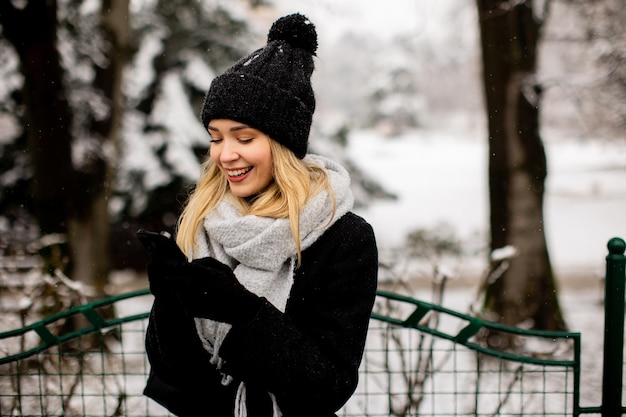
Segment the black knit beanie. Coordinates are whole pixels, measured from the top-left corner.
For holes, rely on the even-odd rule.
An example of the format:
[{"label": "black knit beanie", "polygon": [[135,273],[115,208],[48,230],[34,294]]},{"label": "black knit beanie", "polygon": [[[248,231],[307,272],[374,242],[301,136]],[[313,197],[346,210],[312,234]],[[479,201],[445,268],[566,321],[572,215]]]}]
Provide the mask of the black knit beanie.
[{"label": "black knit beanie", "polygon": [[302,14],[293,14],[278,19],[272,26],[268,34],[266,46],[241,59],[224,73],[213,80],[204,100],[201,116],[205,128],[213,119],[231,119],[248,125],[261,131],[288,148],[301,160],[307,152],[308,139],[315,105],[315,99],[310,80],[314,67],[313,58],[317,49],[317,34],[314,25]]}]

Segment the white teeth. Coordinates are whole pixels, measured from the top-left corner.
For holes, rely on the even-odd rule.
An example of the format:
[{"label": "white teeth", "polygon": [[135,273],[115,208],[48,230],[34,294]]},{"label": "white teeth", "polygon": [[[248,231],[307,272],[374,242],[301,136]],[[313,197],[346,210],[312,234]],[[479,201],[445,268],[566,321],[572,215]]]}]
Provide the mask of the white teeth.
[{"label": "white teeth", "polygon": [[227,173],[229,176],[234,177],[242,175],[248,172],[251,168],[246,168],[244,169],[232,170],[228,170]]}]

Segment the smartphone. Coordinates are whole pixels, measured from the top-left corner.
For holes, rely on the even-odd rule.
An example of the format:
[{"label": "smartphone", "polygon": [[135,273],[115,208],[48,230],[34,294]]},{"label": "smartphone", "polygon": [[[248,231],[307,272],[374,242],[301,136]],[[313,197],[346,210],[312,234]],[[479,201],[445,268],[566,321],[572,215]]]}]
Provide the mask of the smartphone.
[{"label": "smartphone", "polygon": [[186,257],[182,252],[170,234],[166,232],[154,232],[141,229],[137,231],[137,236],[140,241],[155,259],[162,258],[168,258],[183,261],[187,261]]}]

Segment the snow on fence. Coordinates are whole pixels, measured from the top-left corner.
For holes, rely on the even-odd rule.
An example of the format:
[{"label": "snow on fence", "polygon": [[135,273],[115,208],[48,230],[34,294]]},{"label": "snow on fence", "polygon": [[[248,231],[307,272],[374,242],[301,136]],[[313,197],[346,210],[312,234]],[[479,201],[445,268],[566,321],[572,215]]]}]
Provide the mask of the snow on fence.
[{"label": "snow on fence", "polygon": [[[621,396],[622,388],[624,285],[624,240],[611,239],[607,260],[607,286],[605,336],[605,353],[603,406],[580,408],[581,334],[568,332],[540,332],[498,325],[439,306],[390,292],[379,291],[370,327],[366,349],[360,372],[360,382],[355,394],[338,414],[345,417],[410,416],[576,416],[593,413],[606,417],[622,415]],[[151,297],[147,290],[140,290],[76,307],[16,330],[0,333],[0,416],[168,416],[168,412],[142,394],[149,367],[143,345]],[[500,339],[515,342],[506,349],[495,348],[492,341]],[[621,307],[621,322],[612,320],[619,312]]]}]

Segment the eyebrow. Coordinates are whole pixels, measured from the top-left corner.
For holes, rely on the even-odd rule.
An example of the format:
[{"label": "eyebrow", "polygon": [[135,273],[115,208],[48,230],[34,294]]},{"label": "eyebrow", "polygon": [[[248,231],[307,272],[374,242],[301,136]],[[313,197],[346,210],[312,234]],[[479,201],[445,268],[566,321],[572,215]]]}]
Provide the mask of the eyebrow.
[{"label": "eyebrow", "polygon": [[[240,130],[252,128],[250,126],[243,124],[241,125],[234,126],[229,129],[231,132]],[[219,132],[219,129],[216,128],[208,124],[207,129],[212,131]]]}]

